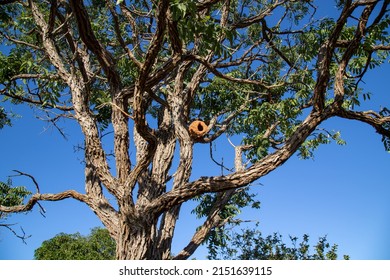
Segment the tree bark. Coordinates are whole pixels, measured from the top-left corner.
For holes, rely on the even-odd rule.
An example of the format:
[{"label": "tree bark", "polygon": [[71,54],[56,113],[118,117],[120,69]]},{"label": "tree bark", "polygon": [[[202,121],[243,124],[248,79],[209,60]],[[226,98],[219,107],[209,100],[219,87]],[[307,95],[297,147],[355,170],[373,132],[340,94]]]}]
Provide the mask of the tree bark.
[{"label": "tree bark", "polygon": [[[210,230],[226,222],[218,215],[237,189],[248,185],[279,167],[291,157],[324,120],[337,116],[370,124],[384,137],[390,138],[390,116],[369,111],[356,113],[343,107],[347,98],[346,86],[354,77],[347,77],[352,59],[360,56],[360,49],[367,53],[366,69],[357,77],[356,87],[369,67],[372,54],[380,50],[388,51],[390,47],[374,40],[369,33],[382,22],[390,1],[385,0],[376,18],[371,19],[381,1],[344,1],[343,8],[328,37],[321,41],[317,57],[306,62],[292,56],[294,35],[285,41],[282,36],[299,32],[280,30],[282,20],[274,27],[269,26],[268,16],[276,9],[286,9],[286,18],[290,1],[277,1],[245,18],[244,14],[238,17],[236,1],[198,0],[194,10],[179,16],[174,13],[176,8],[172,1],[139,1],[128,6],[124,1],[115,6],[114,2],[106,1],[105,11],[113,17],[113,26],[104,25],[102,34],[95,33],[99,18],[90,13],[92,6],[85,6],[83,1],[53,1],[49,11],[37,1],[29,0],[24,6],[30,10],[35,26],[30,30],[38,37],[36,45],[22,38],[30,36],[22,29],[8,33],[3,27],[0,35],[12,45],[20,45],[37,57],[37,64],[47,65],[47,75],[40,70],[17,73],[9,79],[20,86],[22,78],[33,82],[56,80],[65,85],[59,101],[46,105],[35,90],[20,96],[7,90],[1,85],[0,94],[47,109],[56,109],[68,112],[78,123],[85,138],[85,194],[70,190],[55,194],[41,194],[39,188],[26,204],[12,207],[0,206],[2,213],[29,211],[40,201],[53,201],[72,198],[88,205],[103,223],[117,242],[117,259],[187,259],[205,239]],[[270,102],[286,101],[292,93],[299,105],[290,107],[292,111],[312,107],[312,111],[305,110],[306,118],[298,125],[302,118],[278,110],[277,120],[261,120],[248,124],[265,140],[273,140],[273,152],[245,168],[241,161],[243,148],[255,149],[257,144],[236,147],[235,171],[225,176],[204,177],[191,181],[194,147],[195,143],[211,143],[231,128],[235,132],[234,121],[241,127],[242,117]],[[171,246],[182,203],[206,193],[217,193],[215,202],[209,209],[204,223],[186,246],[175,258],[172,253]],[[114,172],[103,145],[98,120],[100,112],[94,99],[104,91],[102,105],[110,105],[112,114],[108,117],[113,129]],[[180,24],[199,18],[209,18],[218,31],[216,41],[207,41],[201,29],[193,34],[194,38],[180,38],[182,32]],[[209,94],[223,95],[218,90],[208,89],[215,77],[230,83],[246,85],[231,94],[232,99],[224,103],[229,97],[215,97],[221,106],[203,113]],[[287,82],[295,83],[294,75],[310,71],[316,72],[317,76],[308,87],[307,97],[300,101],[293,85],[288,86]],[[208,118],[207,134],[195,139],[189,134],[188,125],[196,115]],[[358,20],[353,39],[343,39],[343,34],[351,18]],[[282,77],[262,78],[277,70],[278,57],[287,64]],[[262,32],[254,40],[244,29],[255,25],[263,26]],[[132,128],[137,160],[131,164],[130,132]],[[296,131],[282,129],[281,122],[290,117]],[[122,60],[126,55],[133,65],[121,66]],[[221,91],[231,92],[235,87],[225,86],[221,83]],[[229,32],[240,34],[241,39],[228,38]],[[227,49],[226,54],[218,54],[216,45]],[[334,101],[330,99],[330,88],[333,82]],[[17,1],[0,1],[0,5],[11,4]],[[105,196],[105,190],[113,196],[112,201]],[[107,41],[100,38],[104,33],[109,36]],[[264,96],[273,96],[275,100],[266,100]],[[362,10],[360,18],[355,17],[358,10]],[[336,62],[338,66],[335,73],[332,67]],[[171,169],[174,164],[179,164],[175,171]],[[235,94],[243,96],[235,101]],[[243,10],[250,8],[241,3]],[[237,134],[246,133],[238,128]],[[119,8],[123,17],[118,16]]]},{"label": "tree bark", "polygon": [[133,213],[131,213],[122,209],[120,216],[118,235],[117,239],[116,256],[117,260],[148,260],[157,259],[155,254],[154,245],[156,233],[156,218],[144,216],[140,217],[134,217]]}]

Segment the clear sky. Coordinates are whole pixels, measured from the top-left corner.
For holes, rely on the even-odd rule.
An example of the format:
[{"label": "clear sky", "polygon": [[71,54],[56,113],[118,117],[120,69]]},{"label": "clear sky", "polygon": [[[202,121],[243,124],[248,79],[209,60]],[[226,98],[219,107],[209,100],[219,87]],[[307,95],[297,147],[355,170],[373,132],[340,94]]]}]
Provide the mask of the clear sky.
[{"label": "clear sky", "polygon": [[[390,154],[385,151],[379,135],[369,126],[356,122],[337,119],[332,119],[322,124],[322,128],[340,130],[348,145],[340,146],[333,144],[319,147],[313,160],[300,160],[295,156],[277,170],[257,182],[252,188],[253,192],[258,193],[262,209],[244,211],[241,217],[246,220],[260,221],[260,229],[265,235],[277,232],[283,235],[287,242],[288,235],[301,237],[305,233],[310,235],[312,241],[316,242],[319,237],[326,235],[329,242],[339,244],[338,255],[348,254],[353,259],[390,259],[390,182],[389,178]],[[34,111],[26,106],[11,106],[6,107],[22,117],[13,121],[13,126],[0,130],[0,180],[6,180],[8,175],[12,175],[15,169],[34,175],[40,186],[41,192],[55,193],[68,189],[83,191],[83,176],[82,153],[75,151],[75,147],[83,142],[79,127],[70,121],[62,123],[68,136],[68,140],[64,140],[58,132],[34,117]],[[91,211],[81,203],[70,199],[59,202],[41,202],[46,211],[45,217],[41,216],[37,207],[31,213],[12,215],[6,223],[18,223],[13,227],[18,231],[22,226],[27,235],[32,235],[25,244],[6,229],[0,228],[0,259],[32,259],[35,249],[39,247],[43,241],[53,237],[60,232],[89,234],[90,229],[101,224]],[[387,64],[368,73],[365,79],[366,89],[373,94],[372,99],[361,108],[379,110],[380,106],[390,107],[388,79],[390,75],[390,65]],[[194,204],[185,204],[180,216],[174,246],[175,253],[186,245],[199,222],[189,215]],[[220,168],[209,160],[208,145],[196,144],[193,179],[203,175],[220,175]],[[216,147],[215,157],[228,163],[232,158],[234,151],[223,136]],[[26,178],[13,178],[15,185],[27,185],[34,192],[34,185]],[[199,259],[205,258],[206,250],[201,247],[194,256]]]}]

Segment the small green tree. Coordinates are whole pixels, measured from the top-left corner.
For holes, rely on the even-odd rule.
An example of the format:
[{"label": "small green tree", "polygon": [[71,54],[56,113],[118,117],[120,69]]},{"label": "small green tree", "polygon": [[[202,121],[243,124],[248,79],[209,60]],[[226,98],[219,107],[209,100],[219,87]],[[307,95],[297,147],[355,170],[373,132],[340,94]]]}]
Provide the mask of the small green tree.
[{"label": "small green tree", "polygon": [[[317,244],[313,245],[314,253],[310,253],[309,236],[305,234],[302,241],[298,244],[298,238],[289,236],[291,242],[290,246],[284,243],[281,235],[275,233],[264,238],[259,230],[254,228],[242,230],[240,234],[232,233],[225,240],[230,240],[229,244],[220,244],[210,242],[208,248],[208,259],[217,260],[215,259],[258,260],[336,260],[338,256],[337,251],[338,247],[336,244],[330,245],[326,237],[320,237]],[[35,250],[34,258],[38,260],[110,260],[115,259],[116,244],[109,234],[108,230],[104,228],[94,228],[89,235],[83,236],[79,233],[71,234],[61,233],[50,239],[43,242],[41,246]],[[349,256],[344,255],[344,259],[349,259]]]},{"label": "small green tree", "polygon": [[[255,228],[244,229],[239,233],[230,231],[228,242],[217,247],[209,247],[209,259],[225,259],[248,260],[336,260],[338,256],[337,253],[338,245],[336,244],[331,245],[327,240],[327,237],[320,237],[317,243],[313,245],[314,253],[310,252],[309,235],[303,235],[302,242],[298,243],[298,238],[296,237],[289,236],[291,244],[286,244],[283,240],[282,235],[275,233],[266,237],[263,237],[261,232]],[[349,259],[349,256],[345,255],[344,254],[343,259]]]},{"label": "small green tree", "polygon": [[[39,201],[58,201],[71,197],[89,207],[98,217],[116,241],[116,259],[171,259],[188,259],[214,230],[227,223],[244,207],[259,204],[250,197],[249,189],[252,183],[279,168],[295,154],[307,159],[318,146],[333,141],[343,145],[338,129],[324,130],[322,126],[325,121],[338,118],[353,120],[370,125],[381,136],[386,150],[390,150],[390,117],[387,99],[376,94],[380,107],[365,103],[370,98],[369,85],[364,85],[366,73],[388,61],[390,56],[389,0],[361,0],[333,1],[331,17],[323,17],[317,8],[318,0],[271,0],[232,1],[211,0],[80,1],[0,0],[0,99],[13,104],[28,104],[54,126],[59,119],[76,121],[83,135],[84,184],[75,188],[54,194],[49,191],[35,193],[24,206],[8,207],[0,204],[0,212],[30,211]],[[222,135],[235,138],[235,166],[222,176],[217,174],[195,177],[196,158],[200,152],[195,147],[202,144],[218,145]],[[172,253],[172,243],[177,233],[176,225],[184,204],[191,203],[195,198],[200,205],[195,211],[204,221],[182,250]],[[195,120],[204,120],[200,133],[195,134],[189,129]],[[386,73],[377,77],[378,82],[387,83]],[[114,135],[108,139],[102,136],[112,130]],[[245,157],[247,164],[239,164]]]},{"label": "small green tree", "polygon": [[34,258],[38,260],[110,260],[115,259],[115,241],[111,238],[107,229],[98,228],[94,228],[89,235],[83,236],[79,233],[72,234],[60,233],[51,239],[44,241],[40,247],[35,250]]}]

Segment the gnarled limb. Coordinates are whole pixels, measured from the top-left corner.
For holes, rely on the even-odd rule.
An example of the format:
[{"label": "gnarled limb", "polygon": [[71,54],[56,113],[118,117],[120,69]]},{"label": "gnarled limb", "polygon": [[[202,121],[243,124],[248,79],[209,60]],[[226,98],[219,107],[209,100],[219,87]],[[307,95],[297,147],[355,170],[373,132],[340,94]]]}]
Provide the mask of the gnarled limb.
[{"label": "gnarled limb", "polygon": [[4,206],[0,205],[0,212],[8,213],[25,212],[32,210],[35,205],[36,204],[40,201],[57,201],[69,198],[72,198],[77,200],[81,202],[87,202],[87,196],[76,191],[72,190],[67,190],[69,191],[66,191],[55,194],[46,193],[46,194],[37,193],[31,196],[27,203],[23,205],[11,206]]},{"label": "gnarled limb", "polygon": [[254,164],[250,167],[242,171],[237,171],[226,176],[206,177],[201,177],[200,179],[190,182],[179,188],[168,192],[151,202],[145,209],[149,213],[160,213],[194,197],[209,192],[221,192],[246,186],[256,180],[269,173],[282,164],[294,154],[299,147],[321,122],[335,114],[334,106],[328,108],[321,113],[312,112],[299,126],[283,147]]},{"label": "gnarled limb", "polygon": [[337,115],[340,117],[348,119],[360,121],[370,125],[371,126],[380,134],[387,137],[390,137],[390,131],[383,126],[386,124],[390,124],[390,116],[381,116],[377,113],[372,111],[358,112],[343,109],[339,111],[338,111]]}]

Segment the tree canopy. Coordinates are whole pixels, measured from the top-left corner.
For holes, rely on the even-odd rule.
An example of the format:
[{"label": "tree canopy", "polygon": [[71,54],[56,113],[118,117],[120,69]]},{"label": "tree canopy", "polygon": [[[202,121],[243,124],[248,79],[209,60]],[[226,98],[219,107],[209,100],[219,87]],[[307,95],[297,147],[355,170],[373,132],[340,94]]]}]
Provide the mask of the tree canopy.
[{"label": "tree canopy", "polygon": [[50,239],[43,242],[41,246],[34,251],[34,258],[38,260],[111,260],[115,259],[115,243],[114,239],[110,237],[108,230],[100,228],[94,228],[89,235],[83,237],[80,233],[70,234],[61,233]]},{"label": "tree canopy", "polygon": [[[317,243],[313,247],[315,251],[312,255],[310,251],[309,236],[304,234],[302,242],[297,244],[298,238],[290,236],[291,246],[285,244],[282,239],[282,236],[275,233],[264,238],[259,230],[253,229],[245,229],[239,234],[230,234],[230,242],[224,246],[217,246],[209,248],[208,259],[270,260],[337,260],[337,244],[330,245],[327,241],[326,237],[321,237]],[[61,233],[50,239],[43,242],[41,246],[35,250],[34,258],[38,260],[108,260],[115,259],[115,240],[111,238],[107,229],[98,228],[94,228],[89,235],[83,237],[80,233],[70,234]],[[348,255],[343,257],[348,260]]]},{"label": "tree canopy", "polygon": [[[307,159],[318,146],[333,141],[343,144],[339,131],[325,131],[319,126],[326,120],[337,117],[361,122],[371,126],[381,135],[385,149],[390,151],[390,112],[384,103],[381,108],[359,109],[363,102],[373,97],[362,86],[366,72],[387,62],[390,48],[388,0],[351,0],[335,1],[334,17],[317,17],[316,1],[276,0],[227,0],[96,1],[58,0],[12,0],[0,2],[0,94],[6,102],[29,104],[39,111],[40,116],[55,125],[60,118],[73,119],[80,127],[84,136],[85,191],[68,190],[57,194],[36,192],[27,203],[16,206],[0,205],[0,211],[5,213],[29,211],[40,201],[54,201],[71,198],[86,204],[101,220],[116,243],[116,257],[120,259],[166,259],[172,257],[171,246],[181,205],[191,199],[200,202],[193,212],[205,221],[196,231],[186,247],[173,258],[186,259],[205,241],[210,240],[246,206],[258,207],[259,203],[247,188],[253,182],[275,170],[295,154]],[[223,175],[192,177],[194,145],[214,144],[222,135],[239,138],[240,142],[235,144],[235,167],[227,170]],[[9,115],[1,108],[0,123],[9,122]],[[113,132],[113,139],[104,137],[109,130]],[[106,144],[114,147],[112,152],[108,150]]]},{"label": "tree canopy", "polygon": [[[327,237],[320,237],[317,243],[313,246],[314,254],[310,248],[309,235],[305,234],[302,238],[302,241],[298,243],[298,237],[289,236],[289,244],[285,243],[281,235],[276,233],[263,237],[262,233],[257,228],[253,228],[249,229],[242,229],[241,232],[233,231],[229,232],[229,241],[223,246],[212,246],[209,250],[208,259],[223,259],[227,260],[231,259],[238,260],[336,260],[338,257],[337,251],[338,247],[337,243],[332,245],[327,241]],[[349,255],[344,255],[343,259],[349,259]]]}]

